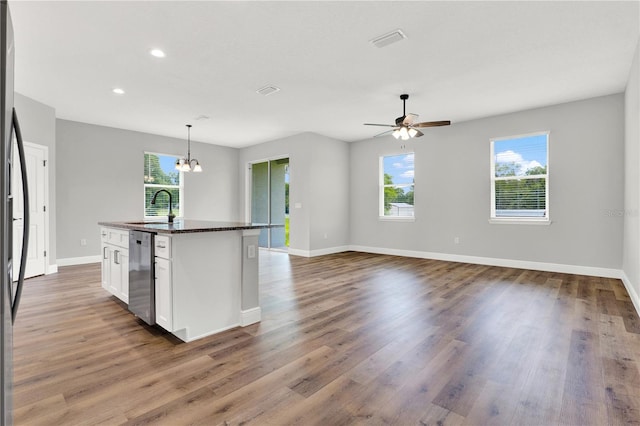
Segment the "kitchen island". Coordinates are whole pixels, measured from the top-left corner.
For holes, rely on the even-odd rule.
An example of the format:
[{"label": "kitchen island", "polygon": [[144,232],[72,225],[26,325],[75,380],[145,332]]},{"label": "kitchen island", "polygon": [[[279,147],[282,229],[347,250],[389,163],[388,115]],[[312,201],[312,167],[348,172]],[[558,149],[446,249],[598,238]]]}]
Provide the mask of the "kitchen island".
[{"label": "kitchen island", "polygon": [[178,220],[172,223],[162,222],[99,222],[101,229],[103,263],[102,268],[102,286],[128,304],[128,251],[129,231],[141,231],[153,234],[155,274],[155,323],[182,340],[188,342],[238,326],[245,326],[261,321],[258,282],[258,236],[261,229],[268,226],[236,222],[219,222],[184,220]]}]

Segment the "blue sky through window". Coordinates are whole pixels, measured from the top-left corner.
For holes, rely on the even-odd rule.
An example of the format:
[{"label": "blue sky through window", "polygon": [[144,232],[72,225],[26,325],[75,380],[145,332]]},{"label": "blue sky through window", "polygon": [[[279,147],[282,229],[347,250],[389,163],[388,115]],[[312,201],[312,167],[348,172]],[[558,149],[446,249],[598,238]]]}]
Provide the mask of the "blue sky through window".
[{"label": "blue sky through window", "polygon": [[547,166],[547,134],[539,134],[535,135],[494,141],[494,157],[496,165],[502,163],[515,163],[521,166],[518,174],[523,175],[530,169],[536,167],[543,167]]},{"label": "blue sky through window", "polygon": [[175,167],[176,157],[163,155],[158,155],[159,161],[160,166],[163,171],[167,174],[171,172],[175,171]]},{"label": "blue sky through window", "polygon": [[412,153],[384,157],[383,160],[384,173],[391,175],[394,184],[409,184],[413,183],[414,177],[414,154]]}]

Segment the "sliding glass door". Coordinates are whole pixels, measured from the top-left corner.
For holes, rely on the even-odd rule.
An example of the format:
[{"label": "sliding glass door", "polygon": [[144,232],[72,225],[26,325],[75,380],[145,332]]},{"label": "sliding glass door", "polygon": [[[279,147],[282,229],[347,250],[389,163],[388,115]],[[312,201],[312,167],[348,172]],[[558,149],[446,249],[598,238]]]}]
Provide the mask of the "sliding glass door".
[{"label": "sliding glass door", "polygon": [[289,158],[278,159],[251,164],[251,222],[269,224],[270,228],[262,230],[259,239],[259,247],[287,250],[289,241],[288,228],[288,218],[289,208],[288,204],[289,168]]}]

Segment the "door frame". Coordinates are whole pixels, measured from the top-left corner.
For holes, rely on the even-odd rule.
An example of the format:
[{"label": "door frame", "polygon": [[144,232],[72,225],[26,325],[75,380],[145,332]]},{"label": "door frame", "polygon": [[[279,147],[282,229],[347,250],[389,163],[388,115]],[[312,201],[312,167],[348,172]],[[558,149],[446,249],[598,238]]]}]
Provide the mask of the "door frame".
[{"label": "door frame", "polygon": [[[291,175],[291,157],[287,154],[283,154],[260,159],[247,161],[245,169],[245,222],[251,223],[252,201],[252,166],[259,163],[268,162],[285,159],[289,159],[289,191],[291,191],[292,180]],[[291,214],[289,214],[290,231],[291,233]],[[271,239],[269,235],[269,247],[271,244]],[[268,197],[269,201],[271,196],[269,193]],[[268,250],[272,250],[270,246]],[[269,169],[269,176],[270,174],[270,167]],[[269,217],[270,215],[270,208],[269,210]]]}]

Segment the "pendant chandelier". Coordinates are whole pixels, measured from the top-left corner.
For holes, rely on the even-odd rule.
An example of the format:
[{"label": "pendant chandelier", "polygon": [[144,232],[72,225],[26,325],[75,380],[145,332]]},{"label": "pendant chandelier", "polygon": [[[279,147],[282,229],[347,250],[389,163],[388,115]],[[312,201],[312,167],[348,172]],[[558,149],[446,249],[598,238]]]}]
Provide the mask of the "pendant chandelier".
[{"label": "pendant chandelier", "polygon": [[188,154],[186,158],[181,158],[176,161],[175,168],[177,170],[185,172],[202,172],[202,168],[199,163],[197,159],[190,157],[190,130],[193,125],[187,124],[186,126],[188,129]]}]

